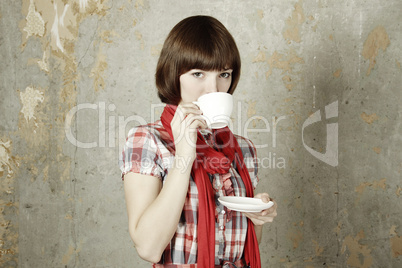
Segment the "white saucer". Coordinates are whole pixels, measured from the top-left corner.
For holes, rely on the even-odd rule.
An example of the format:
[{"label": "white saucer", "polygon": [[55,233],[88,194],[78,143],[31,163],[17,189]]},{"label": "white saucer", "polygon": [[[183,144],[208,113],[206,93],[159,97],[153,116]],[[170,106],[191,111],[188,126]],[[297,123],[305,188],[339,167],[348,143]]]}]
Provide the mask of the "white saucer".
[{"label": "white saucer", "polygon": [[260,212],[273,206],[274,204],[271,200],[267,203],[263,202],[261,199],[257,198],[242,197],[234,196],[224,196],[218,198],[219,202],[223,205],[227,207],[228,209],[241,212]]}]

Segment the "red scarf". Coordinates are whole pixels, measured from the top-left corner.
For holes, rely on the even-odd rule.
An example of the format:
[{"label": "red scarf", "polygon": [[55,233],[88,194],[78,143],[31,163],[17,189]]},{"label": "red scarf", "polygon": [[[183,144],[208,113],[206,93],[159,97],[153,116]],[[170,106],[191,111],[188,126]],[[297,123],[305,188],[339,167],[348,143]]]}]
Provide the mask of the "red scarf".
[{"label": "red scarf", "polygon": [[[228,127],[226,128],[215,130],[213,134],[218,148],[216,150],[206,144],[201,133],[198,130],[197,147],[196,151],[197,155],[192,168],[191,174],[196,184],[199,198],[198,219],[198,267],[203,268],[207,268],[214,267],[215,257],[215,193],[209,178],[208,173],[213,174],[217,173],[222,174],[227,173],[234,160],[238,172],[242,179],[246,189],[246,195],[253,198],[253,188],[247,168],[244,162],[243,155],[236,139]],[[252,268],[261,268],[259,248],[253,224],[248,218],[248,226],[244,252],[244,257],[247,264]],[[178,106],[166,105],[161,116],[161,121],[165,129],[169,134],[171,141],[173,141],[173,136],[170,123]]]}]

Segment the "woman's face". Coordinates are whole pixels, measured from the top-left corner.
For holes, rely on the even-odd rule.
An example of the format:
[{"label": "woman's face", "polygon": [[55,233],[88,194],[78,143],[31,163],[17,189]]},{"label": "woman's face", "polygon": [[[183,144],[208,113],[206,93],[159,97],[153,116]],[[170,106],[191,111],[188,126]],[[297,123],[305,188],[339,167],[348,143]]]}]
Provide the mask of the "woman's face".
[{"label": "woman's face", "polygon": [[180,81],[181,99],[180,103],[187,103],[195,101],[202,95],[214,92],[228,92],[232,81],[232,69],[227,69],[219,71],[206,71],[197,69],[193,69],[185,73],[180,76]]}]

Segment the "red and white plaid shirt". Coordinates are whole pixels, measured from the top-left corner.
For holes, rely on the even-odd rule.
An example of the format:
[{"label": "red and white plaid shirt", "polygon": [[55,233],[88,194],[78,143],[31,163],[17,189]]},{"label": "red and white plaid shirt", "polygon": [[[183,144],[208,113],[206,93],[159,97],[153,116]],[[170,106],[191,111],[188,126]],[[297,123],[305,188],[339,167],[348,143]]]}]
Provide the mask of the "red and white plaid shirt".
[{"label": "red and white plaid shirt", "polygon": [[[232,166],[227,174],[209,174],[210,178],[216,193],[215,258],[215,264],[219,265],[224,261],[234,262],[242,258],[247,229],[247,218],[241,212],[231,211],[218,202],[218,197],[227,195],[246,196],[246,192],[244,184],[236,169]],[[174,159],[174,149],[161,138],[169,135],[158,120],[157,122],[131,129],[119,160],[122,176],[130,172],[158,177],[164,182]],[[159,264],[197,264],[197,238],[198,191],[194,179],[190,176],[190,182],[182,214],[175,233],[163,254]],[[249,172],[254,189],[258,183],[257,170],[257,161],[256,150],[251,141],[245,138],[235,135],[243,154],[245,164]],[[213,146],[213,141],[209,138],[213,135],[205,135],[206,142]],[[187,265],[179,266],[176,267],[190,267]]]}]

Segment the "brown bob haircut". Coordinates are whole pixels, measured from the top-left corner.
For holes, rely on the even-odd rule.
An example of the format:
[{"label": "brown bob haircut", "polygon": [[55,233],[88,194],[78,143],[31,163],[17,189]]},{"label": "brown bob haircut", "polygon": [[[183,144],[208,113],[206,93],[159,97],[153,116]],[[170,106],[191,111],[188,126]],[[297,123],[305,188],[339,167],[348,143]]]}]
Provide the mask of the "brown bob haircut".
[{"label": "brown bob haircut", "polygon": [[156,73],[156,84],[158,91],[158,95],[162,102],[177,105],[181,100],[179,76],[192,69],[199,69],[208,71],[215,70],[233,69],[232,76],[232,81],[228,93],[232,94],[237,86],[240,76],[241,62],[239,52],[232,36],[220,21],[210,16],[192,16],[181,21],[171,30],[164,43],[157,66]]}]

